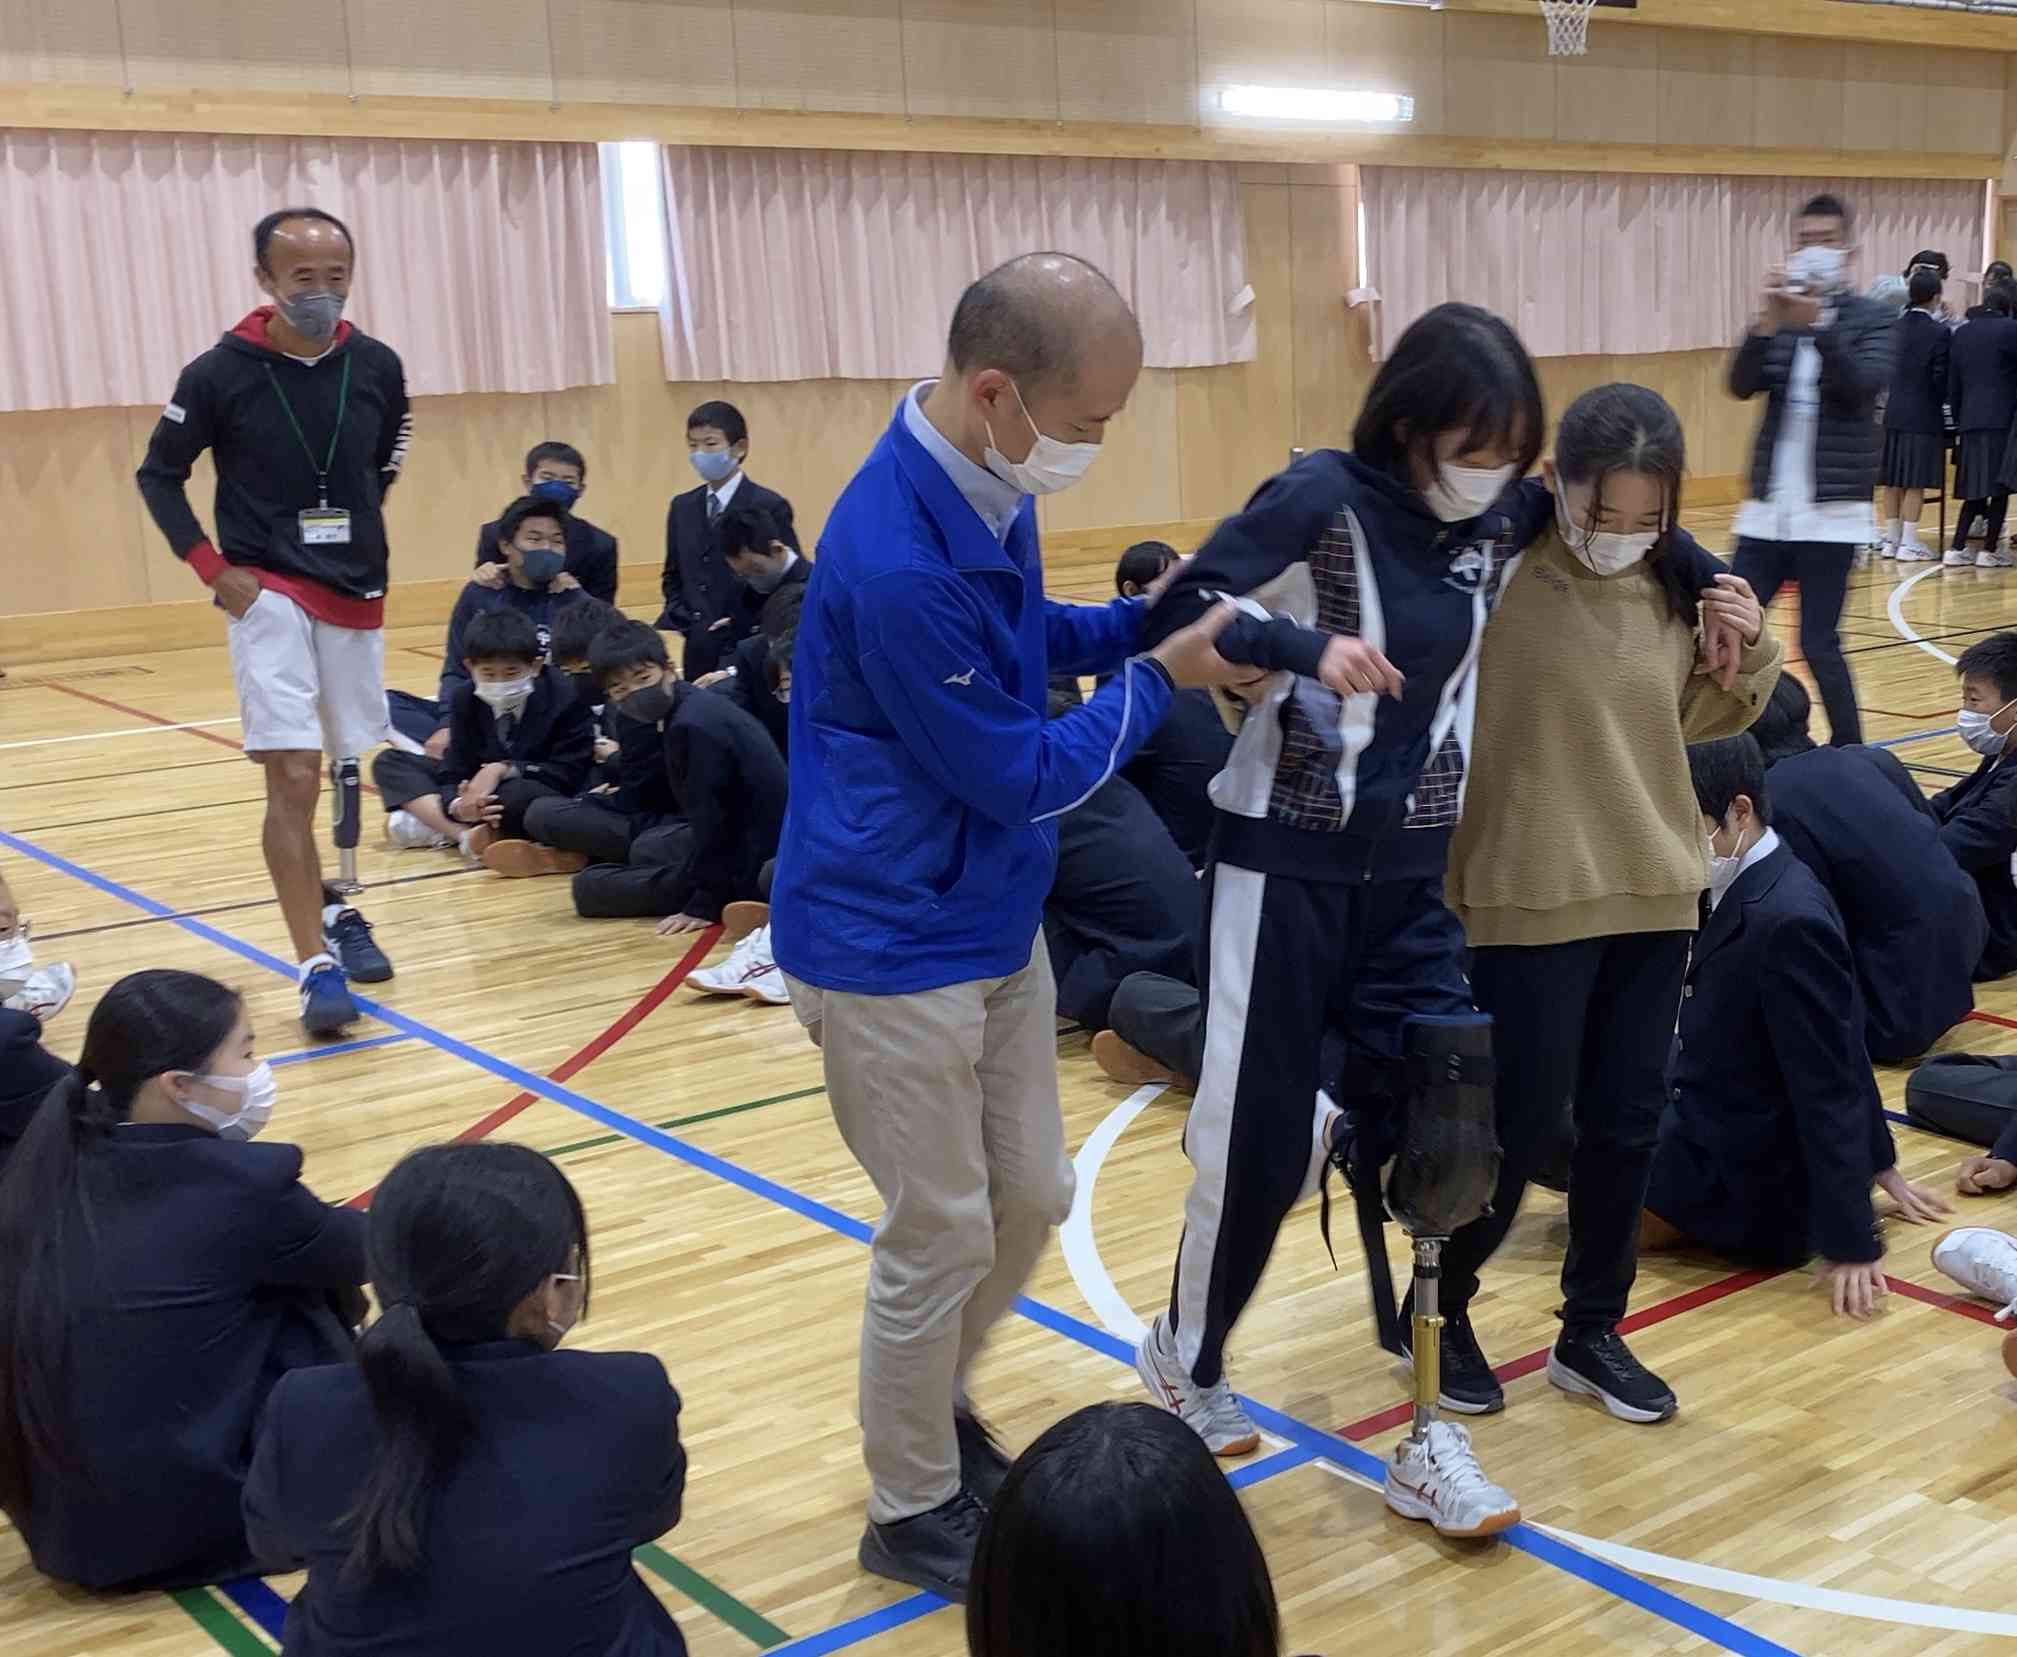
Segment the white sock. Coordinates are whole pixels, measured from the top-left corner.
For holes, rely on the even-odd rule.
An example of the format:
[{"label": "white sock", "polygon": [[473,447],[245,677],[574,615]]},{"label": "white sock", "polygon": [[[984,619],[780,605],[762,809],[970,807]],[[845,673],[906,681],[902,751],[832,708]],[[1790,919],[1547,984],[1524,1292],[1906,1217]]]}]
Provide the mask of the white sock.
[{"label": "white sock", "polygon": [[1892,518],[1887,521],[1886,533],[1884,539],[1894,546],[1900,544],[1901,538],[1901,526],[1902,520],[1898,518]]},{"label": "white sock", "polygon": [[336,965],[333,957],[326,952],[321,952],[301,961],[298,970],[298,981],[304,983],[312,972],[321,967]]},{"label": "white sock", "polygon": [[322,923],[326,933],[334,926],[338,918],[347,906],[343,904],[330,904],[324,906],[322,910]]}]

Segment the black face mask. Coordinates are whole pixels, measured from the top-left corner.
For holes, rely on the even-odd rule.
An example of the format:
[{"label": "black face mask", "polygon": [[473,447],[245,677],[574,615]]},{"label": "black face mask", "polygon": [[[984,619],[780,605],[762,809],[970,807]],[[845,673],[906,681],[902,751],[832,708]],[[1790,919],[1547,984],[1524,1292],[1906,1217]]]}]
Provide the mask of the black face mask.
[{"label": "black face mask", "polygon": [[620,714],[646,724],[655,724],[664,719],[672,710],[674,699],[673,682],[669,679],[661,679],[658,683],[632,692],[616,704]]},{"label": "black face mask", "polygon": [[565,553],[549,548],[537,548],[528,550],[520,549],[521,569],[525,581],[535,589],[544,589],[562,572],[565,561]]}]

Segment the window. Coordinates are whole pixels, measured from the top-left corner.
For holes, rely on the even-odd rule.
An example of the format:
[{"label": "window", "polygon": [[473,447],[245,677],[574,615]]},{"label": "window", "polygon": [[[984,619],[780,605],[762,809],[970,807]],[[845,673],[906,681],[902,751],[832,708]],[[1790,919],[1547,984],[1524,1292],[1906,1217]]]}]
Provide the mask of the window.
[{"label": "window", "polygon": [[667,288],[664,201],[659,145],[650,141],[625,141],[600,144],[608,263],[608,301],[611,309],[657,309]]}]

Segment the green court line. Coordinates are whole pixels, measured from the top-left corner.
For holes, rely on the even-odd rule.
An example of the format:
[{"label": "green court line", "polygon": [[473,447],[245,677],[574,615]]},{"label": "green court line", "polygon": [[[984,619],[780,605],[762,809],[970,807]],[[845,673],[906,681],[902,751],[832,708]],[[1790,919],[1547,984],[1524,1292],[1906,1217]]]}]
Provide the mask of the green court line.
[{"label": "green court line", "polygon": [[[808,1098],[825,1092],[824,1086],[814,1086],[795,1091],[673,1119],[655,1124],[658,1129],[666,1131],[743,1113],[776,1104]],[[629,1136],[621,1134],[608,1134],[570,1143],[546,1152],[552,1157],[625,1141]]]},{"label": "green court line", "polygon": [[791,1638],[779,1627],[689,1566],[655,1544],[648,1542],[635,1550],[635,1558],[686,1597],[765,1651],[785,1643]]},{"label": "green court line", "polygon": [[171,1592],[170,1596],[230,1657],[274,1657],[274,1649],[238,1619],[228,1607],[217,1599],[206,1589],[186,1589]]}]

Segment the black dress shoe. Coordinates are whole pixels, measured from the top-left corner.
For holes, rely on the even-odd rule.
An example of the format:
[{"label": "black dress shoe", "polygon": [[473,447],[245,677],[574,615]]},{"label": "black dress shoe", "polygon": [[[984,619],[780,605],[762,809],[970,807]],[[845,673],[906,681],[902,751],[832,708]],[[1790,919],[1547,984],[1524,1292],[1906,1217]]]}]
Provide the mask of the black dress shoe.
[{"label": "black dress shoe", "polygon": [[995,1502],[1012,1462],[985,1423],[975,1414],[967,1410],[955,1409],[955,1423],[959,1446],[961,1475],[963,1486],[989,1505]]},{"label": "black dress shoe", "polygon": [[869,1523],[858,1550],[859,1563],[868,1572],[932,1592],[954,1603],[966,1603],[974,1554],[987,1511],[985,1505],[969,1490],[962,1488],[952,1499],[927,1512],[887,1524]]}]

